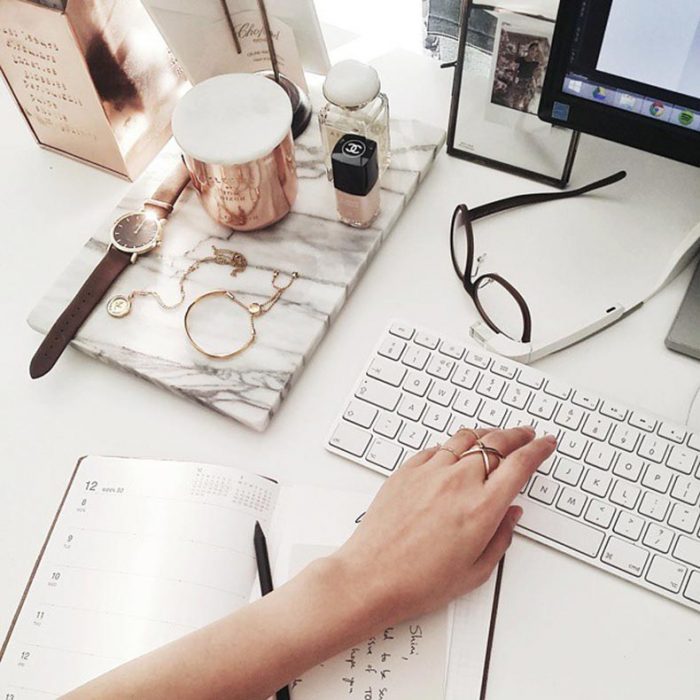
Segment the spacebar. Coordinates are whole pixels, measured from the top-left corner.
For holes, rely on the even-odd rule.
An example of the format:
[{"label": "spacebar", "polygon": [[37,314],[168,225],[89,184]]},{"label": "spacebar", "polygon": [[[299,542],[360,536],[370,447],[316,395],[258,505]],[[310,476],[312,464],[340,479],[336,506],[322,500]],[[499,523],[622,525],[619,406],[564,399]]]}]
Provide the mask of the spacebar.
[{"label": "spacebar", "polygon": [[556,512],[535,504],[531,500],[520,497],[515,502],[523,508],[523,514],[518,524],[518,529],[531,531],[559,545],[569,548],[593,558],[596,557],[605,538],[604,534],[598,530],[559,514]]}]

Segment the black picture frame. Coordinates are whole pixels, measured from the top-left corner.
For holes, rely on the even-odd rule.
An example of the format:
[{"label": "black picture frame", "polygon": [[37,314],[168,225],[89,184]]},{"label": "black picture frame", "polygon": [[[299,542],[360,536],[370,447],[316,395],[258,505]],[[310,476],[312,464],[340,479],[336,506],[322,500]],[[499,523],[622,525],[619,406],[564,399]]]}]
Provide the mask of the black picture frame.
[{"label": "black picture frame", "polygon": [[[560,176],[554,176],[495,159],[485,155],[461,149],[455,144],[455,138],[459,116],[460,99],[465,68],[465,57],[468,38],[472,29],[470,25],[471,14],[474,7],[495,12],[506,9],[501,6],[477,3],[472,0],[464,0],[462,5],[457,59],[454,76],[447,139],[447,153],[451,156],[483,165],[562,189],[568,185],[576,156],[580,135],[579,131],[572,131]],[[552,19],[519,13],[525,17],[550,21]]]}]

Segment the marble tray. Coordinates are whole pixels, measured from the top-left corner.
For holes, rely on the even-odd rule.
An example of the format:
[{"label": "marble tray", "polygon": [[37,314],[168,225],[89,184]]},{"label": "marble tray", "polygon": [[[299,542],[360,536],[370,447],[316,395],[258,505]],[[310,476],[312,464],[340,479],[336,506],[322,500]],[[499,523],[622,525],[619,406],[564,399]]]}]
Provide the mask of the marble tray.
[{"label": "marble tray", "polygon": [[[106,297],[136,289],[157,289],[169,301],[178,300],[178,278],[193,260],[210,254],[212,245],[241,251],[248,259],[248,271],[232,279],[227,268],[211,265],[200,267],[186,284],[187,302],[174,311],[164,312],[153,299],[137,299],[130,315],[120,320],[108,316],[104,302],[97,307],[72,344],[82,352],[123,369],[260,431],[266,428],[270,420],[416,190],[445,141],[444,131],[415,121],[392,121],[392,165],[382,181],[382,212],[372,228],[362,231],[343,226],[336,219],[333,188],[325,177],[317,123],[316,119],[296,145],[300,190],[293,212],[276,226],[255,234],[237,234],[213,222],[205,213],[191,187],[185,191],[167,225],[162,247],[141,259],[121,276]],[[262,301],[270,295],[271,272],[276,269],[301,275],[273,309],[257,321],[258,339],[244,354],[227,361],[210,360],[193,349],[182,330],[185,306],[196,296],[211,289],[232,288],[245,302]],[[111,222],[125,212],[139,209],[180,155],[171,143],[137,182],[33,311],[28,320],[33,329],[45,333],[106,252]],[[215,347],[234,346],[248,336],[247,315],[214,301],[204,313],[214,313],[222,337],[208,339]]]}]

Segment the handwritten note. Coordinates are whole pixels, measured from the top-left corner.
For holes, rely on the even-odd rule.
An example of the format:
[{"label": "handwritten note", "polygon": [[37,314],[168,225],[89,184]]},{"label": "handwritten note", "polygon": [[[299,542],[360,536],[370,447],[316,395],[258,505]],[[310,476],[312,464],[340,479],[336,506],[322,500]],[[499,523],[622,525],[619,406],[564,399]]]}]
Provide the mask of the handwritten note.
[{"label": "handwritten note", "polygon": [[[292,700],[339,700],[345,697],[360,700],[424,700],[444,697],[448,636],[448,611],[444,609],[414,621],[388,628],[381,633],[349,649],[317,667],[292,684]],[[329,548],[298,544],[292,551],[292,568],[297,571],[316,558],[329,554]]]}]

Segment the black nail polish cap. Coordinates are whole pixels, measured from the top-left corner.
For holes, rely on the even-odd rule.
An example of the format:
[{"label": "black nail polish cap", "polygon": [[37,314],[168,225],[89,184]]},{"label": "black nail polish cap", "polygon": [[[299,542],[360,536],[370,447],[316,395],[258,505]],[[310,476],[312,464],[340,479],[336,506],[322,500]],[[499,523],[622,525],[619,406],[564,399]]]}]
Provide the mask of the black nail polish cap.
[{"label": "black nail polish cap", "polygon": [[345,134],[337,143],[331,156],[334,184],[335,188],[346,193],[359,196],[366,196],[375,186],[379,177],[378,155],[376,142],[363,136],[352,134]]}]

